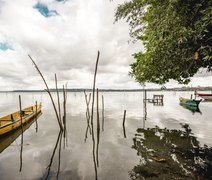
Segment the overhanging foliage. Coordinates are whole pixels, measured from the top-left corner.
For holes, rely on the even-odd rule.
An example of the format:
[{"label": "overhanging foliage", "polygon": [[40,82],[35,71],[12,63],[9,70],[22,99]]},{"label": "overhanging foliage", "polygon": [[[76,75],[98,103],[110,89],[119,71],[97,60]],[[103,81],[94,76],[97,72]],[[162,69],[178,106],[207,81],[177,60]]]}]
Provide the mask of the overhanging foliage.
[{"label": "overhanging foliage", "polygon": [[212,65],[212,0],[132,0],[118,6],[115,16],[117,21],[123,18],[130,24],[130,35],[136,39],[143,42],[145,48],[145,52],[139,52],[134,54],[135,62],[131,66],[132,70],[130,74],[135,77],[136,80],[141,83],[146,82],[151,82],[159,84],[167,83],[171,78],[181,83],[185,84],[189,82],[191,77],[201,68],[207,68],[210,72]]}]

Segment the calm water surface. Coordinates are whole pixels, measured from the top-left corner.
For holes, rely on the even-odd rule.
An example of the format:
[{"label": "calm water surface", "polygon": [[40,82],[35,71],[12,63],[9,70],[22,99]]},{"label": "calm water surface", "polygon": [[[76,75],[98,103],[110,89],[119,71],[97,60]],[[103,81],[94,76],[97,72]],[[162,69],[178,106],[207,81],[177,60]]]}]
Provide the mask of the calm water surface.
[{"label": "calm water surface", "polygon": [[[98,179],[112,180],[141,179],[141,173],[136,172],[136,168],[141,166],[144,158],[138,145],[138,134],[143,132],[142,128],[157,135],[158,134],[168,130],[176,130],[183,131],[182,125],[187,124],[192,133],[188,134],[193,136],[192,145],[196,146],[194,142],[199,142],[199,146],[206,144],[208,148],[212,147],[212,102],[201,102],[200,107],[201,112],[193,112],[179,105],[179,97],[190,97],[191,92],[148,92],[148,98],[151,98],[153,94],[164,94],[164,106],[155,106],[147,102],[146,119],[144,122],[143,96],[143,92],[103,92],[99,94],[104,96],[105,116],[105,120],[104,131],[100,131],[99,156]],[[36,100],[43,103],[42,114],[38,120],[38,132],[36,133],[34,122],[24,133],[23,158],[23,164],[22,171],[19,173],[20,157],[20,144],[21,140],[20,136],[8,147],[0,153],[0,179],[6,179],[10,180],[19,179],[45,179],[47,173],[47,169],[58,137],[59,129],[50,99],[46,93],[0,93],[0,116],[2,116],[18,110],[18,95],[21,94],[22,98],[22,107],[31,106]],[[86,180],[95,179],[95,175],[92,151],[93,142],[89,134],[86,144],[84,140],[87,124],[86,115],[86,106],[84,94],[80,92],[77,93],[69,92],[67,103],[67,140],[68,144],[66,148],[61,148],[59,179],[84,179]],[[57,148],[51,168],[49,179],[57,179],[59,153]],[[166,178],[166,176],[159,176],[156,178],[155,173],[152,174],[144,173],[143,177],[161,179]],[[124,137],[122,124],[124,111],[126,109],[126,120],[125,124],[126,138]],[[145,146],[150,149],[154,147],[154,137],[150,140],[152,143]],[[101,105],[100,101],[100,120],[102,120]],[[160,154],[166,155],[164,150]],[[96,125],[96,118],[94,118],[94,124]],[[197,175],[192,178],[197,179]],[[94,129],[96,134],[96,126]],[[179,176],[179,179],[184,179]]]}]

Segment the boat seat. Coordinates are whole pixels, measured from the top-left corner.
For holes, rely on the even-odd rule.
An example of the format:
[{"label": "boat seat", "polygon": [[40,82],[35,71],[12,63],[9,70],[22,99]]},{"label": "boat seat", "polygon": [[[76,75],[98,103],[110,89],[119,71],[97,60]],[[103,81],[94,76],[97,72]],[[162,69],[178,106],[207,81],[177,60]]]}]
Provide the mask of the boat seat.
[{"label": "boat seat", "polygon": [[20,114],[21,117],[27,116],[33,113],[35,111],[29,110],[22,110]]},{"label": "boat seat", "polygon": [[32,110],[21,110],[24,112],[35,112]]},{"label": "boat seat", "polygon": [[10,118],[12,119],[0,119],[0,121],[14,121],[15,120],[12,114],[11,113],[11,117]]},{"label": "boat seat", "polygon": [[28,115],[34,113],[34,111],[30,110],[24,110],[22,111],[23,115]]}]

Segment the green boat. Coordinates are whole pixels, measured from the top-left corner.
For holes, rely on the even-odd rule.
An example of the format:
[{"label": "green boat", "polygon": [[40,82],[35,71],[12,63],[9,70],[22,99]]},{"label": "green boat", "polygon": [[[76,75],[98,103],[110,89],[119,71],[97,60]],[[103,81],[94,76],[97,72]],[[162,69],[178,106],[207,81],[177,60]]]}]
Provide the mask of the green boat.
[{"label": "green boat", "polygon": [[181,106],[186,109],[190,110],[193,114],[197,112],[198,113],[202,114],[202,113],[199,108],[198,106],[191,106],[183,104],[180,103]]},{"label": "green boat", "polygon": [[198,107],[200,102],[203,100],[199,100],[184,98],[180,97],[179,100],[180,100],[180,104],[183,105],[194,107]]}]

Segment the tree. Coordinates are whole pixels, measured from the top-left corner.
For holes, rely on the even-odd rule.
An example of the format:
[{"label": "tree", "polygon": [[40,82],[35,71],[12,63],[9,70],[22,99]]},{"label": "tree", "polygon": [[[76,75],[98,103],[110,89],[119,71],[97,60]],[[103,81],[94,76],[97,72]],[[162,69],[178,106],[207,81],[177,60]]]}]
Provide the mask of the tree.
[{"label": "tree", "polygon": [[139,83],[147,82],[151,82],[159,84],[163,84],[167,82],[171,79],[177,80],[179,83],[186,84],[189,82],[191,77],[195,75],[200,68],[207,68],[208,72],[212,70],[212,0],[132,0],[119,5],[115,15],[116,21],[122,19],[126,19],[130,26],[130,35],[137,40],[143,42],[145,48],[145,52],[140,52],[133,54],[135,62],[130,65],[132,70],[130,73]]}]

